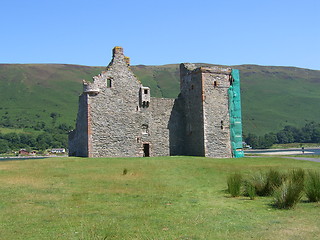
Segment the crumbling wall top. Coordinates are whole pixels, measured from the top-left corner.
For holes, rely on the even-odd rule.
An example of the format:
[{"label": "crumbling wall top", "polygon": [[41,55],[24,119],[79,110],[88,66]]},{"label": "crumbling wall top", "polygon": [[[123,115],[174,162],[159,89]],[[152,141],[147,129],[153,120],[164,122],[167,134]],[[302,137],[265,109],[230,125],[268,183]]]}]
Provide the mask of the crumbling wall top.
[{"label": "crumbling wall top", "polygon": [[219,74],[230,75],[232,70],[232,69],[228,67],[224,67],[214,66],[212,67],[201,67],[196,69],[195,71],[199,71],[203,73],[210,73]]},{"label": "crumbling wall top", "polygon": [[184,75],[196,73],[200,72],[203,73],[208,73],[223,74],[230,75],[232,69],[228,67],[213,66],[209,67],[203,67],[205,66],[198,67],[194,64],[190,63],[181,63],[180,66],[180,72]]},{"label": "crumbling wall top", "polygon": [[115,56],[120,54],[123,55],[123,48],[119,46],[117,46],[113,48],[113,57],[115,57]]},{"label": "crumbling wall top", "polygon": [[84,80],[83,81],[83,91],[84,93],[93,94],[95,95],[99,93],[100,91],[99,87],[93,82],[88,82]]},{"label": "crumbling wall top", "polygon": [[119,66],[124,67],[124,66],[129,67],[130,65],[130,58],[125,56],[123,48],[119,46],[117,46],[113,48],[112,52],[113,54],[111,62],[109,64],[106,69],[107,70],[112,67],[113,64],[115,64]]}]

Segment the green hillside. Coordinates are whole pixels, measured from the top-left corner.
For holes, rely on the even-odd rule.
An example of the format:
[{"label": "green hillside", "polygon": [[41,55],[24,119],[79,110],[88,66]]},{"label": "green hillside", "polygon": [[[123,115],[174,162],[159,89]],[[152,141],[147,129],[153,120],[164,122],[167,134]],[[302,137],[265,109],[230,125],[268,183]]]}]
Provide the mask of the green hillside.
[{"label": "green hillside", "polygon": [[0,92],[0,122],[3,124],[13,125],[17,127],[30,127],[43,122],[49,127],[52,123],[53,119],[49,116],[53,113],[57,113],[57,123],[66,123],[70,125],[74,125],[77,108],[77,99],[82,89],[81,79],[89,79],[94,75],[99,73],[103,68],[90,67],[70,65],[46,64],[18,65],[20,64],[6,64],[0,66],[0,81],[1,85]]},{"label": "green hillside", "polygon": [[[48,127],[62,122],[74,127],[77,110],[78,97],[82,90],[82,79],[90,80],[95,75],[99,74],[104,68],[73,65],[49,64],[0,64],[0,125],[5,126],[13,126],[17,128],[26,128],[44,124]],[[243,120],[245,133],[255,133],[259,135],[272,131],[276,131],[287,125],[302,126],[307,121],[313,121],[320,122],[320,113],[318,106],[320,99],[320,71],[286,67],[273,67],[250,65],[241,65],[233,67],[240,70],[241,77]],[[145,86],[150,86],[152,96],[175,98],[179,92],[179,64],[158,66],[148,66],[140,65],[131,67],[134,72]],[[56,119],[52,119],[52,112],[56,115]]]},{"label": "green hillside", "polygon": [[244,65],[235,67],[241,71],[242,89],[242,104],[243,116],[244,132],[249,134],[249,132],[258,134],[282,129],[285,125],[291,125],[300,127],[309,121],[320,122],[320,112],[318,108],[320,101],[320,71],[296,68],[282,67],[269,67]]},{"label": "green hillside", "polygon": [[[242,99],[243,124],[244,134],[253,133],[260,135],[272,131],[276,132],[287,125],[293,125],[299,127],[303,126],[308,121],[313,121],[320,122],[320,111],[317,109],[320,102],[320,71],[289,67],[260,66],[256,65],[241,65],[232,67],[240,70]],[[175,97],[179,92],[179,76],[178,65],[166,65],[155,67],[137,66],[132,68],[141,80],[148,80],[153,82],[157,82],[161,89],[164,97]],[[147,81],[142,83],[149,85]],[[153,91],[153,86],[150,85]],[[211,64],[204,64],[209,66]]]}]

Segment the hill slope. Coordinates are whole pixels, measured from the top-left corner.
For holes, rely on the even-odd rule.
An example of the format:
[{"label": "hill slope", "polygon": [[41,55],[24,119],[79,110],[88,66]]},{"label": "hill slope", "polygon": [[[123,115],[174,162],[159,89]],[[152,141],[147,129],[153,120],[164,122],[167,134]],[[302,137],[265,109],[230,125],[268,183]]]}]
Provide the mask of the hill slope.
[{"label": "hill slope", "polygon": [[73,125],[77,110],[77,98],[82,89],[81,79],[85,78],[89,78],[94,75],[99,73],[103,68],[88,67],[71,65],[45,64],[29,65],[7,64],[5,65],[0,65],[0,81],[1,85],[0,92],[0,122],[16,125],[18,127],[29,127],[35,124],[43,122],[50,125],[52,120],[50,116],[52,112],[59,115],[57,121],[66,123]]},{"label": "hill slope", "polygon": [[[242,99],[242,104],[244,133],[255,133],[259,135],[272,131],[278,131],[287,125],[302,126],[308,121],[320,122],[320,111],[317,110],[320,102],[320,71],[289,67],[260,66],[254,65],[241,65],[232,67],[240,70]],[[179,91],[179,78],[178,65],[164,65],[166,66],[153,67],[137,66],[133,68],[137,76],[142,80],[151,80],[158,83],[164,97],[175,97]],[[154,74],[153,77],[148,71]]]},{"label": "hill slope", "polygon": [[[56,122],[74,126],[77,110],[78,97],[82,90],[81,79],[91,80],[92,76],[99,74],[104,68],[73,65],[49,64],[0,64],[0,124],[18,127],[31,127],[37,124],[53,125],[52,112],[57,114]],[[245,133],[255,133],[259,135],[271,131],[276,131],[287,125],[303,126],[306,121],[320,121],[320,112],[317,108],[320,101],[320,71],[310,70],[297,68],[248,65],[233,66],[240,70],[241,78],[243,121]],[[132,66],[132,69],[144,85],[150,87],[152,95],[158,97],[166,97],[175,98],[179,92],[179,64],[158,66],[146,66],[142,65]]]}]

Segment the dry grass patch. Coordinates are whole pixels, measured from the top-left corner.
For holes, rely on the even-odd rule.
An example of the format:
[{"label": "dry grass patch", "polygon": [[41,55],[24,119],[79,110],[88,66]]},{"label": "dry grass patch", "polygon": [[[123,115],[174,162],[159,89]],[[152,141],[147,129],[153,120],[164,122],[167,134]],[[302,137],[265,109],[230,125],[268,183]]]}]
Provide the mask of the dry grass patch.
[{"label": "dry grass patch", "polygon": [[46,188],[48,187],[48,183],[43,179],[38,177],[28,176],[18,175],[20,176],[1,176],[0,179],[0,183],[8,187],[7,185],[23,186],[35,188],[41,189],[39,188]]},{"label": "dry grass patch", "polygon": [[101,174],[102,173],[95,174],[91,174],[87,176],[79,175],[77,176],[79,177],[90,180],[92,180],[97,181],[95,180],[102,181],[129,181],[140,180],[144,178],[144,174],[142,173],[130,172],[125,175],[124,175],[121,173],[117,173],[107,174],[109,173]]},{"label": "dry grass patch", "polygon": [[11,170],[15,169],[15,166],[8,164],[7,165],[3,164],[4,165],[0,165],[0,171],[3,170],[1,171],[6,170]]},{"label": "dry grass patch", "polygon": [[312,223],[312,226],[308,226],[305,222],[303,223],[298,223],[298,225],[296,221],[290,221],[293,226],[287,225],[286,227],[282,227],[277,231],[274,232],[275,234],[273,238],[274,239],[316,239],[317,235],[319,231],[318,227],[315,227]]}]

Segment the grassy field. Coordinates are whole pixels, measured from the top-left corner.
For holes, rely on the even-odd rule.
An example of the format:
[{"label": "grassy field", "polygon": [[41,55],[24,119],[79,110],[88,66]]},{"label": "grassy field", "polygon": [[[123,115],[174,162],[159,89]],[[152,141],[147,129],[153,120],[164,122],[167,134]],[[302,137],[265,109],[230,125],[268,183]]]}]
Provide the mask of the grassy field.
[{"label": "grassy field", "polygon": [[[256,239],[318,239],[320,232],[320,204],[303,202],[292,210],[279,210],[272,207],[272,198],[259,198],[253,201],[245,197],[230,198],[226,191],[226,179],[229,174],[238,171],[245,174],[271,168],[287,170],[293,168],[320,169],[320,163],[271,157],[267,158],[213,159],[198,157],[164,157],[160,158],[128,158],[106,159],[70,158],[51,158],[39,160],[13,161],[0,161],[0,190],[1,194],[0,211],[0,239],[170,239]],[[125,168],[128,172],[124,176]]]}]

